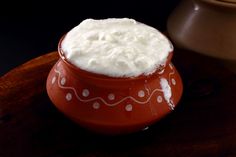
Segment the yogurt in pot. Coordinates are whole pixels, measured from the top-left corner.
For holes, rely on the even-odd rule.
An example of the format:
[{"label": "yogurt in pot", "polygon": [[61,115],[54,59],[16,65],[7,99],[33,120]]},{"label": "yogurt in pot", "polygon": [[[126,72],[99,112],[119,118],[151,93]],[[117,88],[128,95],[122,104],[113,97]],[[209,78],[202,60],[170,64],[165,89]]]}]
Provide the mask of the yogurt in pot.
[{"label": "yogurt in pot", "polygon": [[88,19],[83,21],[77,26],[72,29],[65,37],[61,45],[62,50],[67,60],[76,66],[84,70],[113,77],[135,77],[142,74],[147,75],[152,74],[160,65],[164,64],[169,53],[173,51],[173,47],[167,38],[156,29],[132,19],[124,18],[119,19],[112,18],[100,20]]},{"label": "yogurt in pot", "polygon": [[183,88],[180,76],[171,61],[173,47],[169,40],[155,28],[149,26],[131,19],[125,18],[116,19],[112,18],[100,20],[88,19],[83,21],[67,33],[61,40],[58,47],[60,58],[50,72],[47,81],[47,91],[50,99],[60,111],[84,128],[103,134],[124,134],[142,130],[160,119],[175,109],[176,106],[181,97]]}]

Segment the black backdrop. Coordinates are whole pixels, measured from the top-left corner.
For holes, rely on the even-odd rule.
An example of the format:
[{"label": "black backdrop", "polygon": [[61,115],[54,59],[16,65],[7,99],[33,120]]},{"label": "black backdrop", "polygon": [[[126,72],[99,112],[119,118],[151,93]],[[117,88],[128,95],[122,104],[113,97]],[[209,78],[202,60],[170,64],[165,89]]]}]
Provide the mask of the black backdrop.
[{"label": "black backdrop", "polygon": [[178,4],[179,0],[158,0],[150,2],[151,1],[111,1],[103,2],[98,0],[96,1],[83,1],[79,0],[73,3],[68,1],[60,1],[48,3],[48,2],[43,3],[42,1],[31,1],[24,4],[20,1],[14,2],[8,2],[8,4],[1,5],[0,16],[0,76],[1,76],[11,69],[37,56],[56,50],[58,41],[62,35],[86,18],[96,18],[96,19],[112,17],[126,17],[133,18],[139,21],[150,25],[162,31],[164,31],[166,27],[166,22],[169,15],[174,8]]}]

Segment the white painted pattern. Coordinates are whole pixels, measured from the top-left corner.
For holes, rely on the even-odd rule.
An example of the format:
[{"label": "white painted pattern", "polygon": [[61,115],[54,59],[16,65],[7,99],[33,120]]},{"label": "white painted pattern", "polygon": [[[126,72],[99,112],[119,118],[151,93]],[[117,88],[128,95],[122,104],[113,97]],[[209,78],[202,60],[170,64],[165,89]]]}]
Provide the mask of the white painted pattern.
[{"label": "white painted pattern", "polygon": [[147,84],[144,84],[145,90],[146,90],[148,95],[150,95],[150,89],[145,85]]},{"label": "white painted pattern", "polygon": [[63,77],[60,82],[61,85],[65,85],[66,81],[66,79],[67,78]]},{"label": "white painted pattern", "polygon": [[[94,101],[98,101],[99,100],[107,106],[111,106],[111,107],[115,106],[128,99],[129,99],[135,102],[136,103],[140,104],[144,104],[148,103],[154,94],[154,93],[159,92],[163,92],[163,90],[158,88],[153,90],[149,96],[145,101],[140,101],[135,98],[131,96],[127,96],[114,103],[108,103],[107,101],[100,97],[96,97],[88,99],[82,99],[77,93],[76,89],[74,87],[70,87],[62,86],[65,84],[66,80],[65,80],[63,85],[62,81],[59,81],[59,79],[61,76],[61,72],[56,69],[54,69],[55,73],[59,74],[58,75],[58,86],[62,89],[72,90],[74,93],[76,98],[80,101],[85,103]],[[89,91],[88,89],[84,89],[82,93],[83,96],[85,97],[89,95]],[[175,73],[173,68],[171,64],[169,64],[169,65],[173,72],[169,73],[169,80],[171,79],[170,77]],[[172,106],[173,106],[172,102],[168,104]],[[130,103],[128,108],[133,108],[129,106],[131,105],[132,106]],[[64,78],[63,76],[62,80]],[[85,91],[87,92],[84,92]]]},{"label": "white painted pattern", "polygon": [[[110,106],[115,106],[124,101],[128,99],[130,99],[137,103],[142,104],[146,104],[150,100],[154,93],[158,91],[162,92],[162,90],[161,89],[157,89],[153,90],[151,94],[146,101],[140,101],[135,99],[134,97],[130,96],[124,97],[124,98],[120,100],[115,103],[110,103],[106,102],[103,98],[99,97],[95,97],[90,99],[85,100],[79,97],[75,89],[76,88],[71,87],[67,87],[63,86],[58,83],[58,86],[63,89],[68,89],[73,90],[76,97],[79,101],[83,102],[87,103],[85,102],[89,102],[93,101],[98,100],[102,101],[105,105]],[[60,72],[57,70],[54,71],[59,74],[59,78],[60,76]]]},{"label": "white painted pattern", "polygon": [[71,93],[67,93],[66,96],[66,100],[69,101],[72,99],[72,94]]},{"label": "white painted pattern", "polygon": [[133,106],[130,104],[129,104],[125,106],[125,110],[129,112],[133,110]]},{"label": "white painted pattern", "polygon": [[55,75],[52,79],[52,82],[50,83],[54,84],[56,80],[56,76]]},{"label": "white painted pattern", "polygon": [[88,97],[90,93],[88,89],[83,89],[82,94],[84,97]]},{"label": "white painted pattern", "polygon": [[100,104],[98,102],[94,102],[93,105],[94,110],[95,109],[99,109],[100,108]]},{"label": "white painted pattern", "polygon": [[114,100],[115,99],[115,95],[112,93],[111,92],[108,96],[109,101],[110,100]]},{"label": "white painted pattern", "polygon": [[141,89],[138,93],[138,96],[141,98],[145,96],[145,92],[142,90]]},{"label": "white painted pattern", "polygon": [[176,81],[173,77],[171,80],[171,81],[173,85],[176,85]]},{"label": "white painted pattern", "polygon": [[175,72],[173,68],[173,66],[170,62],[169,66],[172,71],[173,72],[169,73],[169,77],[168,81],[171,82],[171,75],[175,74]]},{"label": "white painted pattern", "polygon": [[160,103],[163,101],[162,96],[159,95],[157,98],[157,102]]}]

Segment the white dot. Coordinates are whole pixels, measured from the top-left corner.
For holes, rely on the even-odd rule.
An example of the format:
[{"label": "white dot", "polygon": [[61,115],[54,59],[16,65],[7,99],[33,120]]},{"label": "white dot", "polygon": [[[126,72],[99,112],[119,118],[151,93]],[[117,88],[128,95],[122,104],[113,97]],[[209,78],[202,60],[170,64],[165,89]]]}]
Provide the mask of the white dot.
[{"label": "white dot", "polygon": [[114,100],[115,99],[115,95],[111,93],[111,94],[108,95],[108,99],[110,100]]},{"label": "white dot", "polygon": [[60,85],[65,85],[66,81],[65,77],[63,77],[60,82],[62,84]]},{"label": "white dot", "polygon": [[98,102],[94,102],[93,105],[94,110],[95,109],[99,109],[100,108],[100,104]]},{"label": "white dot", "polygon": [[55,75],[52,79],[52,84],[54,84],[56,80],[56,79]]},{"label": "white dot", "polygon": [[144,97],[145,96],[145,92],[142,90],[141,89],[138,93],[139,98],[140,97]]},{"label": "white dot", "polygon": [[157,102],[160,103],[162,102],[162,97],[160,96],[157,97]]},{"label": "white dot", "polygon": [[129,105],[126,105],[125,110],[128,111],[132,111],[132,107],[133,108],[131,104],[127,104]]},{"label": "white dot", "polygon": [[72,94],[71,93],[67,93],[66,96],[66,100],[69,101],[72,99]]},{"label": "white dot", "polygon": [[88,97],[89,95],[89,90],[88,89],[84,89],[82,92],[82,94],[84,97]]},{"label": "white dot", "polygon": [[171,81],[173,85],[176,85],[176,81],[173,77],[171,80]]}]

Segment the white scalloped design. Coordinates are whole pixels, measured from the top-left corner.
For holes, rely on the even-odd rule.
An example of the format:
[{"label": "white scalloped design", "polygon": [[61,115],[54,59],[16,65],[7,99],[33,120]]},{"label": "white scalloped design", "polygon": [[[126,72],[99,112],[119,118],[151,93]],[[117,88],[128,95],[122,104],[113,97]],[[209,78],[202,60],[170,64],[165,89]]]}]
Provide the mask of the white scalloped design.
[{"label": "white scalloped design", "polygon": [[[88,97],[91,91],[90,91],[87,89],[83,89],[81,92],[81,94],[84,98],[80,97],[75,88],[73,87],[67,86],[65,85],[66,81],[66,79],[57,68],[59,68],[59,66],[58,64],[54,70],[57,75],[58,73],[57,85],[62,89],[74,91],[73,92],[76,98],[80,101],[84,103],[87,103],[92,102],[92,107],[97,110],[98,109],[99,109],[101,105],[102,104],[97,102],[100,101],[104,104],[104,105],[112,107],[117,105],[127,100],[128,99],[132,100],[134,103],[141,104],[145,104],[149,102],[153,95],[157,92],[162,92],[163,94],[163,90],[157,88],[150,92],[150,89],[147,88],[145,84],[144,87],[146,87],[142,90],[138,91],[137,95],[142,98],[144,90],[146,90],[149,96],[146,100],[142,101],[138,100],[135,98],[131,96],[127,96],[113,103],[110,103],[105,100],[101,97],[95,97],[87,99],[84,99],[87,97]],[[175,72],[173,68],[173,65],[169,64],[170,69],[172,70],[169,74],[168,83],[171,84],[176,85],[177,82],[173,79],[175,78],[171,78],[171,75],[175,74]],[[133,105],[129,104],[125,105],[125,110],[130,112],[131,111],[133,110]],[[69,93],[69,96],[68,93],[65,97],[67,101],[70,101],[72,98],[72,93]],[[114,94],[109,94],[107,97],[109,100],[113,100],[114,102],[115,96]],[[156,97],[158,103],[161,103],[163,99],[162,96],[161,97],[158,93],[157,99]],[[171,104],[167,102],[167,103],[172,111],[173,109],[173,104],[169,105]],[[52,84],[54,84],[56,76],[54,76],[52,82]],[[170,100],[171,102],[173,101],[171,100]]]}]

